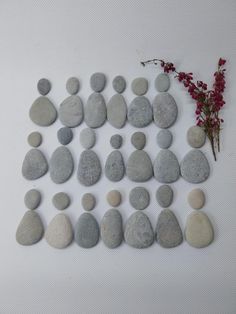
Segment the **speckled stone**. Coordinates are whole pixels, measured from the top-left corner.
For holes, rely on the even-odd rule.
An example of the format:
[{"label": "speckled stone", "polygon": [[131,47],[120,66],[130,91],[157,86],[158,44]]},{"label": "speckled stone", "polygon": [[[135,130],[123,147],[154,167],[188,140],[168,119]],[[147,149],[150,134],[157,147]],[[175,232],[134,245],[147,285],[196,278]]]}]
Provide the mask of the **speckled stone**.
[{"label": "speckled stone", "polygon": [[205,143],[206,138],[206,134],[202,128],[198,126],[193,126],[189,128],[187,132],[187,140],[189,145],[194,148],[198,148],[202,147]]},{"label": "speckled stone", "polygon": [[25,194],[24,201],[26,207],[32,210],[37,209],[41,201],[41,194],[38,190],[34,189],[31,189]]},{"label": "speckled stone", "polygon": [[129,201],[132,206],[133,207],[137,210],[142,210],[148,207],[150,200],[150,196],[148,191],[143,187],[134,187],[136,188],[132,189],[129,195]]},{"label": "speckled stone", "polygon": [[123,93],[126,87],[126,82],[124,78],[125,77],[123,77],[119,75],[117,76],[113,79],[112,85],[114,89],[117,93]]},{"label": "speckled stone", "polygon": [[174,153],[169,150],[165,149],[166,150],[161,150],[158,154],[155,160],[153,165],[154,175],[157,181],[161,183],[170,183],[174,182],[178,180],[180,175],[180,169],[178,161]]},{"label": "speckled stone", "polygon": [[87,101],[87,103],[85,107],[85,122],[87,126],[92,128],[96,128],[100,127],[105,123],[107,115],[107,111],[105,101],[103,96],[99,93],[93,92],[89,97]]},{"label": "speckled stone", "polygon": [[94,216],[89,213],[83,213],[79,218],[75,226],[75,240],[78,245],[84,248],[89,248],[93,247],[98,243],[99,239],[99,226]]},{"label": "speckled stone", "polygon": [[72,95],[68,97],[60,104],[59,111],[59,118],[62,124],[65,126],[73,128],[81,124],[83,120],[84,114],[83,104],[82,101],[79,96],[75,95]]},{"label": "speckled stone", "polygon": [[144,93],[145,95],[148,89],[148,83],[147,79],[140,77],[141,78],[137,78],[133,80],[131,84],[131,88],[134,94],[140,96],[144,95]]},{"label": "speckled stone", "polygon": [[155,87],[158,92],[167,92],[169,90],[170,86],[170,79],[168,75],[169,74],[163,73],[162,73],[158,75],[155,80]]},{"label": "speckled stone", "polygon": [[124,161],[122,155],[119,150],[115,150],[111,152],[108,157],[105,164],[105,174],[108,179],[113,182],[117,182],[121,180],[124,176],[125,172],[125,168]]},{"label": "speckled stone", "polygon": [[66,182],[70,178],[72,174],[74,169],[74,165],[73,158],[69,149],[63,146],[61,146],[56,149],[53,153],[50,160],[49,164],[50,176],[53,182],[57,184],[60,184]]},{"label": "speckled stone", "polygon": [[119,211],[115,209],[109,209],[104,215],[101,221],[101,227],[100,225],[101,231],[101,237],[103,242],[108,248],[112,249],[117,247],[122,243],[123,239],[123,230],[122,217]]},{"label": "speckled stone", "polygon": [[169,93],[165,92],[162,93],[158,94],[155,98],[153,102],[153,115],[155,124],[159,127],[164,129],[169,127],[175,123],[178,113],[178,109],[175,101],[173,97]]},{"label": "speckled stone", "polygon": [[113,148],[115,149],[119,149],[122,145],[123,140],[121,135],[117,134],[113,135],[112,135],[110,139],[110,143]]},{"label": "speckled stone", "polygon": [[105,87],[106,82],[106,78],[104,74],[99,72],[93,74],[92,75],[90,79],[90,85],[93,91],[97,92],[101,92]]},{"label": "speckled stone", "polygon": [[29,134],[27,140],[29,145],[33,147],[37,147],[41,145],[42,141],[42,135],[38,132],[33,132]]},{"label": "speckled stone", "polygon": [[80,142],[82,146],[86,149],[90,149],[91,148],[95,145],[96,141],[96,135],[93,129],[89,128],[84,128],[80,133]]},{"label": "speckled stone", "polygon": [[35,180],[41,177],[47,173],[48,169],[48,164],[46,159],[44,155],[40,150],[36,149],[31,149],[26,155],[23,162],[22,169],[22,174],[25,179],[30,180]]},{"label": "speckled stone", "polygon": [[95,184],[100,179],[101,173],[101,166],[100,161],[97,155],[94,151],[90,150],[86,150],[81,153],[81,154],[79,162],[77,176],[80,183],[85,186],[90,186]]},{"label": "speckled stone", "polygon": [[57,118],[57,112],[53,104],[47,97],[41,96],[35,100],[30,109],[29,114],[30,119],[36,124],[40,126],[49,126],[54,123]]},{"label": "speckled stone", "polygon": [[164,130],[160,130],[157,135],[157,143],[160,148],[165,149],[169,148],[171,146],[172,142],[172,133],[167,129],[162,129]]},{"label": "speckled stone", "polygon": [[74,95],[78,93],[79,89],[80,86],[79,81],[76,77],[72,77],[68,79],[66,83],[66,89],[69,94]]},{"label": "speckled stone", "polygon": [[141,150],[145,147],[146,141],[146,137],[144,133],[142,132],[136,132],[132,134],[131,141],[132,144],[136,149]]},{"label": "speckled stone", "polygon": [[81,203],[84,210],[89,211],[93,210],[96,204],[96,199],[94,195],[90,193],[86,193],[82,196]]},{"label": "speckled stone", "polygon": [[57,136],[58,140],[62,145],[66,145],[70,143],[71,142],[73,138],[73,134],[72,130],[68,127],[64,127],[60,128],[57,132]]},{"label": "speckled stone", "polygon": [[126,167],[126,173],[128,177],[131,181],[138,182],[144,182],[149,180],[153,175],[153,170],[152,163],[150,158],[146,152],[142,150],[137,150],[132,153],[128,159]]},{"label": "speckled stone", "polygon": [[48,79],[43,78],[39,80],[37,86],[39,93],[44,96],[48,94],[50,92],[51,88],[51,84]]},{"label": "speckled stone", "polygon": [[53,197],[52,201],[54,206],[59,210],[63,210],[67,208],[70,204],[70,198],[67,193],[62,192],[58,192],[60,193],[56,193]]},{"label": "speckled stone", "polygon": [[116,95],[113,95],[107,104],[107,119],[112,126],[119,129],[123,127],[125,124],[127,116],[127,105],[123,96],[119,94],[114,94]]},{"label": "speckled stone", "polygon": [[152,122],[153,118],[153,114],[151,105],[149,101],[146,97],[142,96],[137,96],[139,97],[134,98],[130,105],[128,109],[128,119],[131,125],[135,127],[141,128],[146,126],[150,124]]},{"label": "speckled stone", "polygon": [[156,198],[158,203],[161,207],[165,208],[169,207],[172,203],[173,199],[173,192],[172,188],[168,185],[161,185],[157,190],[156,194]]},{"label": "speckled stone", "polygon": [[204,206],[205,202],[205,196],[204,192],[200,189],[193,189],[188,195],[188,202],[190,206],[194,209],[200,209]]},{"label": "speckled stone", "polygon": [[110,206],[115,207],[119,206],[121,202],[121,193],[117,190],[112,190],[107,193],[107,201]]}]

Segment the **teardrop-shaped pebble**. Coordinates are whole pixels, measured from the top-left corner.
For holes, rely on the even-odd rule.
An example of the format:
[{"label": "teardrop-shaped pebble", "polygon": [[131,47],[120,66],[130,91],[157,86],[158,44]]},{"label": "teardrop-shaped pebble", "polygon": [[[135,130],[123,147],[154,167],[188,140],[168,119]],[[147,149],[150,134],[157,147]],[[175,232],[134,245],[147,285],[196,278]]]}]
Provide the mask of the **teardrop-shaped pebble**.
[{"label": "teardrop-shaped pebble", "polygon": [[97,128],[101,126],[105,123],[107,114],[106,110],[106,106],[104,98],[101,93],[93,92],[89,97],[87,103],[85,107],[85,121],[88,126],[92,128]]},{"label": "teardrop-shaped pebble", "polygon": [[123,239],[122,217],[119,211],[115,209],[109,209],[104,215],[101,221],[101,227],[100,225],[101,231],[101,237],[105,245],[109,248],[114,248],[118,247],[121,243]]},{"label": "teardrop-shaped pebble", "polygon": [[101,173],[101,166],[100,161],[97,155],[94,151],[90,150],[86,150],[81,153],[81,154],[79,162],[77,176],[80,183],[85,186],[90,186],[94,184],[100,179]]},{"label": "teardrop-shaped pebble", "polygon": [[177,219],[174,213],[169,209],[163,209],[159,215],[155,232],[156,240],[160,245],[161,246],[165,248],[172,248],[177,246],[181,244],[183,240],[183,234]]},{"label": "teardrop-shaped pebble", "polygon": [[47,173],[48,169],[48,164],[46,159],[44,155],[40,150],[36,149],[31,149],[26,155],[23,162],[22,169],[22,175],[28,180],[35,180],[41,177]]},{"label": "teardrop-shaped pebble", "polygon": [[51,178],[54,183],[60,184],[66,182],[71,176],[73,172],[74,166],[74,164],[72,156],[68,148],[64,146],[60,146],[62,147],[59,147],[54,151],[50,160],[50,166],[49,164],[50,174]]},{"label": "teardrop-shaped pebble", "polygon": [[178,109],[175,101],[173,97],[173,96],[166,92],[165,92],[158,94],[155,98],[153,102],[153,111],[154,121],[157,126],[161,128],[167,128],[174,124],[176,120],[178,112]]},{"label": "teardrop-shaped pebble", "polygon": [[128,119],[131,125],[135,127],[141,128],[146,126],[150,124],[152,122],[153,116],[152,108],[150,103],[148,99],[144,96],[139,96],[135,98],[134,98],[130,105],[129,104],[128,113]]},{"label": "teardrop-shaped pebble", "polygon": [[62,124],[68,127],[75,127],[79,125],[80,125],[83,120],[84,113],[82,100],[81,100],[79,96],[75,95],[71,95],[62,102],[59,108],[59,118]]},{"label": "teardrop-shaped pebble", "polygon": [[201,211],[196,211],[195,209],[187,218],[185,233],[185,236],[188,243],[192,246],[196,248],[202,248],[208,246],[213,241],[214,237],[214,232],[213,227],[207,215]]},{"label": "teardrop-shaped pebble", "polygon": [[125,100],[123,96],[119,94],[114,94],[116,95],[113,95],[107,104],[107,118],[111,125],[116,128],[121,128],[125,125],[127,114],[127,106]]},{"label": "teardrop-shaped pebble", "polygon": [[146,248],[152,245],[154,240],[154,234],[152,226],[148,217],[142,212],[138,211],[138,212],[133,213],[128,219],[126,223],[124,237],[127,244],[132,247],[141,249],[142,248]]},{"label": "teardrop-shaped pebble", "polygon": [[55,216],[51,221],[48,226],[45,233],[45,238],[48,244],[53,247],[58,249],[62,249],[65,248],[70,245],[73,239],[73,230],[70,219],[67,215],[60,213]]},{"label": "teardrop-shaped pebble", "polygon": [[42,236],[43,236],[44,230],[43,224],[40,217],[35,211],[29,210],[24,215],[17,229],[16,234],[16,240],[19,244],[24,245],[31,245],[36,243],[41,240]]},{"label": "teardrop-shaped pebble", "polygon": [[195,183],[195,184],[203,182],[209,177],[210,171],[210,167],[207,159],[201,150],[194,149],[192,150],[186,154],[182,161],[180,166],[181,170],[181,174],[183,178],[187,181],[191,183]]},{"label": "teardrop-shaped pebble", "polygon": [[130,156],[127,162],[126,169],[126,173],[128,177],[131,181],[138,182],[144,182],[149,180],[153,175],[153,170],[152,163],[150,158],[146,152],[142,150],[135,150]]},{"label": "teardrop-shaped pebble", "polygon": [[116,182],[120,181],[124,176],[125,172],[125,167],[122,155],[119,150],[114,150],[114,151],[110,153],[106,161],[105,168],[105,174],[107,178],[111,181]]},{"label": "teardrop-shaped pebble", "polygon": [[180,169],[178,161],[174,153],[167,149],[163,150],[161,150],[158,154],[154,162],[153,168],[154,172],[154,175],[157,181],[161,183],[170,183],[174,182],[178,180],[180,175]]},{"label": "teardrop-shaped pebble", "polygon": [[79,218],[75,226],[75,240],[78,245],[84,248],[89,248],[93,247],[98,243],[99,239],[99,226],[96,220],[92,214],[88,213],[83,213]]},{"label": "teardrop-shaped pebble", "polygon": [[57,117],[57,112],[53,104],[47,97],[41,96],[35,100],[30,109],[29,114],[31,120],[36,124],[40,126],[48,126],[54,123]]}]

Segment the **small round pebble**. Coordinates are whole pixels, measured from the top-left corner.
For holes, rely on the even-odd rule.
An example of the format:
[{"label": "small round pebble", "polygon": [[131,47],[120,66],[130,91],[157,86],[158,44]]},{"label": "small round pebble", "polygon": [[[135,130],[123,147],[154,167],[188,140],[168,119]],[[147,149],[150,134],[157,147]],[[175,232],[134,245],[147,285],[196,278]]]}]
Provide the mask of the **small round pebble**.
[{"label": "small round pebble", "polygon": [[121,202],[121,193],[117,190],[110,190],[112,191],[108,192],[107,197],[107,202],[108,202],[110,206],[115,207],[119,206]]},{"label": "small round pebble", "polygon": [[141,187],[137,187],[133,189],[132,189],[129,195],[129,200],[131,205],[137,210],[142,210],[146,208],[149,205],[150,199],[149,193],[145,188]]},{"label": "small round pebble", "polygon": [[83,210],[89,211],[93,210],[96,204],[96,200],[93,194],[89,193],[85,193],[82,197],[81,201],[82,207],[85,209]]},{"label": "small round pebble", "polygon": [[111,146],[115,149],[119,149],[121,147],[122,143],[123,140],[121,135],[117,134],[116,134],[112,136],[111,135],[110,142]]},{"label": "small round pebble", "polygon": [[202,147],[205,143],[206,138],[206,134],[202,128],[198,126],[193,126],[189,128],[187,132],[187,140],[189,145],[194,148],[198,148]]},{"label": "small round pebble", "polygon": [[172,188],[168,185],[163,185],[159,187],[156,193],[156,198],[158,203],[161,207],[166,208],[170,206],[173,200],[173,192]]},{"label": "small round pebble", "polygon": [[159,132],[157,135],[157,143],[160,148],[165,149],[169,148],[171,146],[173,137],[172,138],[172,134],[168,129],[164,129],[160,131]]},{"label": "small round pebble", "polygon": [[194,209],[200,209],[204,206],[205,202],[205,195],[203,191],[201,189],[197,188],[198,189],[193,189],[188,195],[188,202],[190,206]]},{"label": "small round pebble", "polygon": [[142,132],[137,132],[133,133],[133,134],[131,138],[131,142],[134,147],[139,150],[142,150],[144,147],[146,143],[146,137],[144,133]]},{"label": "small round pebble", "polygon": [[80,86],[79,81],[76,77],[72,77],[68,79],[66,83],[66,90],[67,90],[69,94],[74,95],[78,93],[79,89]]},{"label": "small round pebble", "polygon": [[125,90],[126,86],[126,82],[124,78],[122,76],[118,75],[119,76],[116,76],[113,80],[112,84],[114,89],[117,93],[121,93]]},{"label": "small round pebble", "polygon": [[68,195],[67,194],[63,192],[58,192],[60,193],[55,194],[53,197],[52,201],[54,206],[59,210],[63,210],[67,208],[70,204],[70,199]]},{"label": "small round pebble", "polygon": [[36,209],[39,205],[41,201],[41,194],[38,190],[34,189],[31,189],[25,194],[24,201],[26,207],[32,210]]},{"label": "small round pebble", "polygon": [[162,74],[159,74],[155,80],[155,87],[157,91],[162,92],[167,92],[170,86],[170,79],[168,75],[169,74],[164,73],[160,73]]},{"label": "small round pebble", "polygon": [[37,86],[39,93],[44,96],[48,94],[51,89],[51,83],[49,82],[50,81],[44,78],[43,78],[39,80]]},{"label": "small round pebble", "polygon": [[147,79],[140,77],[141,78],[137,78],[132,81],[131,88],[134,94],[138,96],[142,96],[143,95],[147,92],[148,88],[148,83]]},{"label": "small round pebble", "polygon": [[58,140],[62,145],[66,145],[70,143],[71,142],[73,138],[73,134],[72,130],[68,127],[63,127],[58,130],[57,135]]},{"label": "small round pebble", "polygon": [[41,145],[42,141],[42,135],[38,132],[33,132],[31,133],[30,133],[27,140],[28,140],[28,144],[33,147],[37,147]]},{"label": "small round pebble", "polygon": [[104,88],[106,83],[106,78],[104,74],[102,73],[96,72],[98,73],[95,73],[91,76],[90,81],[90,85],[93,91],[97,92],[101,92]]},{"label": "small round pebble", "polygon": [[86,149],[90,149],[91,148],[95,145],[96,139],[96,135],[93,129],[89,128],[84,128],[80,133],[80,142],[82,146]]}]

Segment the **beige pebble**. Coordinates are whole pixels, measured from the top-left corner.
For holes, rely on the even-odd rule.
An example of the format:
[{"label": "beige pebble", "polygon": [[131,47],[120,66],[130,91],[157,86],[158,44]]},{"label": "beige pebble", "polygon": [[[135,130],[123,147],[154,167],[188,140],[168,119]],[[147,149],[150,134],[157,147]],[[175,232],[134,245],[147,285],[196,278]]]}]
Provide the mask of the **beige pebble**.
[{"label": "beige pebble", "polygon": [[108,192],[107,197],[107,201],[109,204],[110,205],[114,207],[119,206],[121,202],[121,195],[119,191],[115,190],[110,190],[112,191]]},{"label": "beige pebble", "polygon": [[197,188],[195,189],[193,189],[188,195],[188,202],[190,206],[194,209],[200,209],[204,206],[205,202],[205,195],[203,191],[201,189]]}]

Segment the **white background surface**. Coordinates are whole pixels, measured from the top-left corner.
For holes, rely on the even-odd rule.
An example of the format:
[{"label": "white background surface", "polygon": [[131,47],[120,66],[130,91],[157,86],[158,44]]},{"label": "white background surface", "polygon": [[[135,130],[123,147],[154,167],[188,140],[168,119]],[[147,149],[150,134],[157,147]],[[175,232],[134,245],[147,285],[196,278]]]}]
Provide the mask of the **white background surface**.
[{"label": "white background surface", "polygon": [[[146,1],[101,0],[19,1],[0,0],[0,64],[1,112],[0,117],[1,158],[0,263],[0,313],[201,313],[236,313],[236,252],[235,248],[236,232],[236,122],[236,90],[235,86],[236,58],[235,28],[236,24],[236,4],[235,0],[217,1],[152,0]],[[193,71],[197,77],[210,83],[219,56],[227,58],[227,90],[225,95],[227,103],[223,115],[226,122],[222,134],[222,151],[216,164],[213,160],[208,143],[203,149],[211,163],[211,174],[209,180],[201,185],[207,195],[206,204],[203,210],[208,214],[215,228],[215,242],[206,249],[193,249],[185,243],[175,249],[165,250],[155,244],[147,250],[136,250],[124,245],[115,250],[107,250],[101,241],[95,248],[86,251],[75,244],[64,250],[51,249],[44,240],[32,247],[20,247],[15,240],[15,230],[26,209],[23,202],[24,192],[33,187],[39,188],[43,195],[43,201],[38,211],[46,225],[57,212],[51,203],[52,194],[61,190],[69,193],[73,203],[67,211],[73,223],[83,211],[79,201],[85,190],[77,181],[75,173],[70,181],[59,187],[52,183],[48,175],[34,182],[26,182],[21,175],[22,160],[29,148],[26,139],[30,131],[39,130],[43,135],[42,151],[49,157],[58,145],[56,132],[60,126],[59,120],[49,128],[41,128],[32,124],[28,117],[30,105],[38,95],[36,85],[39,78],[48,77],[52,83],[52,90],[49,96],[57,107],[66,96],[65,83],[68,77],[77,76],[81,82],[80,96],[85,101],[91,92],[89,85],[89,76],[96,71],[103,71],[109,80],[103,95],[107,101],[113,94],[111,82],[115,75],[123,74],[129,83],[124,95],[129,103],[134,96],[130,93],[130,81],[137,76],[146,76],[150,83],[148,97],[152,100],[155,95],[153,81],[160,70],[153,67],[142,68],[139,63],[143,59],[161,57],[173,60],[182,70]],[[170,91],[178,103],[179,115],[177,123],[171,128],[174,138],[172,149],[180,160],[189,149],[185,139],[187,129],[194,123],[194,104],[180,85],[172,79],[172,85]],[[98,184],[88,189],[97,196],[97,206],[93,213],[99,221],[109,207],[104,197],[110,189],[117,188],[122,192],[124,201],[120,207],[124,220],[134,211],[128,203],[128,192],[135,184],[125,179],[115,185],[103,177]],[[181,179],[172,185],[175,195],[172,206],[183,228],[190,209],[186,201],[187,193],[194,187]],[[103,165],[110,150],[109,137],[118,131],[107,124],[97,130],[97,144],[94,149],[100,157]],[[159,185],[154,179],[143,185],[150,190],[151,203],[146,212],[155,226],[160,209],[155,200],[155,191]],[[155,139],[158,129],[153,125],[143,129],[147,136],[146,150],[153,160],[159,151]],[[123,153],[126,161],[133,148],[130,143],[130,137],[134,129],[127,125],[119,132],[124,138]],[[79,131],[84,128],[84,124],[75,130],[73,142],[69,146],[77,163],[82,148],[79,142]]]}]

